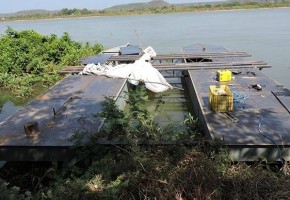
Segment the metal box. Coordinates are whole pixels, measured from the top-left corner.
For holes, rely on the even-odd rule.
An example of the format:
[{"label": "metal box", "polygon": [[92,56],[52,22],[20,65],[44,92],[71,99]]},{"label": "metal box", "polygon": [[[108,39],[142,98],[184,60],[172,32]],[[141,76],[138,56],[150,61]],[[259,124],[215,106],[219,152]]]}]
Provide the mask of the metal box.
[{"label": "metal box", "polygon": [[218,70],[216,76],[217,81],[224,82],[231,81],[232,77],[232,72],[229,70]]}]

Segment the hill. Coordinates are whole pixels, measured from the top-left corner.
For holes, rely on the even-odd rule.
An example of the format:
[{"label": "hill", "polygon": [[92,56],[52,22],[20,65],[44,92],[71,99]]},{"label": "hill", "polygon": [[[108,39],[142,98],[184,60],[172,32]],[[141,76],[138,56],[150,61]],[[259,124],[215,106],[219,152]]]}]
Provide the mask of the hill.
[{"label": "hill", "polygon": [[152,0],[152,1],[140,3],[133,3],[113,6],[102,10],[97,10],[79,9],[75,8],[73,9],[64,8],[61,10],[50,11],[46,10],[29,10],[6,14],[0,14],[0,22],[3,21],[20,19],[24,20],[56,18],[57,17],[72,17],[95,16],[121,15],[144,14],[144,13],[151,14],[162,13],[183,12],[206,11],[221,10],[244,9],[249,9],[281,7],[290,7],[290,0],[273,0],[274,2],[267,0],[225,0],[215,1],[209,0],[205,2],[198,1],[191,3],[186,3],[172,4],[167,2],[163,0]]},{"label": "hill", "polygon": [[149,2],[139,3],[134,3],[119,5],[113,6],[106,9],[104,10],[108,11],[125,10],[133,10],[142,9],[157,8],[166,7],[174,5],[162,0],[153,0]]},{"label": "hill", "polygon": [[34,9],[32,10],[26,10],[13,13],[4,14],[0,14],[0,17],[15,17],[20,16],[35,15],[48,15],[53,14],[58,12],[60,11],[51,11],[40,9]]}]

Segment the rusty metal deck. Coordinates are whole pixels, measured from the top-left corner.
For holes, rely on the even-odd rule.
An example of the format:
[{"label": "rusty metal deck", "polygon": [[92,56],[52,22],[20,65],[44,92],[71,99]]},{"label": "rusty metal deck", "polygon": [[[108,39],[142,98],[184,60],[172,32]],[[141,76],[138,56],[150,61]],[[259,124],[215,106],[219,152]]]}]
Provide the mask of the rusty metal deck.
[{"label": "rusty metal deck", "polygon": [[[101,104],[105,96],[117,96],[127,80],[121,79],[111,79],[101,76],[68,76],[46,92],[24,107],[18,112],[1,123],[0,124],[0,160],[63,160],[67,149],[74,145],[70,138],[74,133],[83,131],[94,132],[98,130],[101,125],[101,121],[97,120],[93,115],[101,111],[102,107]],[[24,129],[24,125],[29,122],[38,122],[40,134],[34,136],[26,136]]]},{"label": "rusty metal deck", "polygon": [[[250,71],[246,69],[241,69],[241,74],[235,76],[234,80],[224,83],[228,84],[232,92],[244,97],[243,100],[234,101],[234,111],[229,114],[239,121],[235,123],[227,115],[211,111],[209,103],[209,86],[221,84],[215,80],[216,74],[216,70],[189,71],[189,77],[187,81],[189,83],[195,111],[199,118],[205,132],[210,139],[222,139],[229,149],[232,157],[236,160],[242,161],[255,160],[259,157],[264,157],[270,160],[278,160],[281,156],[289,160],[290,136],[290,117],[289,113],[290,107],[290,91],[281,85],[268,77],[259,70],[251,69]],[[260,84],[263,90],[257,90],[252,87],[253,84]]]}]

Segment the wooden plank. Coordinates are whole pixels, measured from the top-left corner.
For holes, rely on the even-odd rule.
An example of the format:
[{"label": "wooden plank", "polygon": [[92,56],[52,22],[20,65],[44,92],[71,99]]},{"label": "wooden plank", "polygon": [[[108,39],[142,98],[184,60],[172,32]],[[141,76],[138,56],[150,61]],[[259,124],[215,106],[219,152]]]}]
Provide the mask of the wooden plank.
[{"label": "wooden plank", "polygon": [[252,68],[270,68],[271,66],[264,62],[260,61],[255,61],[251,62],[197,62],[187,63],[167,64],[169,63],[163,64],[157,64],[153,65],[155,68],[160,69],[165,69],[163,68],[170,69],[176,68],[179,69],[198,68],[205,68],[203,69],[210,68],[224,68],[229,67]]},{"label": "wooden plank", "polygon": [[192,66],[200,66],[217,65],[255,65],[268,64],[262,61],[240,61],[238,62],[198,62],[182,63],[167,63],[155,64],[155,66],[170,66],[174,65],[187,66],[185,65]]},{"label": "wooden plank", "polygon": [[117,56],[113,56],[109,59],[107,60],[110,61],[133,61],[137,60],[142,56],[140,55],[133,55],[125,56],[119,55]]},{"label": "wooden plank", "polygon": [[[182,63],[173,63],[157,64],[153,64],[153,67],[157,68],[159,70],[175,70],[173,69],[180,70],[187,70],[208,69],[218,69],[239,68],[256,68],[260,69],[265,68],[270,68],[271,66],[266,63],[262,61],[243,61],[241,62],[202,62]],[[58,74],[73,74],[81,72],[83,70],[84,66],[68,66],[58,72],[60,73]]]},{"label": "wooden plank", "polygon": [[197,67],[177,67],[179,68],[174,67],[170,67],[156,68],[160,71],[173,70],[202,70],[219,69],[236,69],[234,70],[241,69],[258,69],[269,68],[272,66],[265,65],[263,66],[256,66],[258,67],[254,66],[222,66],[224,67],[218,66],[213,66]]},{"label": "wooden plank", "polygon": [[217,58],[234,57],[251,57],[251,55],[247,54],[241,54],[227,53],[229,54],[221,53],[203,53],[199,54],[177,54],[161,55],[157,55],[157,56],[152,59],[154,60],[158,60],[173,59],[177,59],[188,58],[186,59],[195,58]]},{"label": "wooden plank", "polygon": [[[160,54],[153,58],[151,59],[154,60],[158,60],[177,59],[182,59],[187,58],[185,59],[194,58],[198,58],[202,57],[209,58],[207,57],[215,58],[234,57],[251,57],[251,55],[245,52],[212,52],[208,53],[204,53],[188,54]],[[142,55],[120,55],[116,56],[112,56],[108,61],[133,61],[139,59]]]}]

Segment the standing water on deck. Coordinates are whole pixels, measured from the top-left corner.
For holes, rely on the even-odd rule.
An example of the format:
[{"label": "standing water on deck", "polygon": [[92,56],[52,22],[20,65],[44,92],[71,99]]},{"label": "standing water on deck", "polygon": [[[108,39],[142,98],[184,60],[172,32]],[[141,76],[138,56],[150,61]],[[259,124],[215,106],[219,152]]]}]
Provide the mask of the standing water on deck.
[{"label": "standing water on deck", "polygon": [[10,116],[18,111],[21,107],[22,106],[17,106],[10,102],[6,102],[3,106],[4,107],[0,108],[0,123]]},{"label": "standing water on deck", "polygon": [[17,112],[22,106],[26,101],[23,99],[18,99],[11,94],[10,92],[6,90],[1,90],[0,88],[0,123],[10,116]]},{"label": "standing water on deck", "polygon": [[[169,124],[178,124],[184,121],[190,111],[188,104],[188,98],[185,92],[181,77],[175,77],[173,78],[166,78],[167,82],[171,84],[176,89],[170,89],[164,92],[160,93],[155,93],[148,90],[149,101],[146,105],[148,111],[156,114],[154,121],[160,125],[165,126]],[[129,110],[129,105],[125,105],[125,112]]]},{"label": "standing water on deck", "polygon": [[160,112],[158,116],[155,118],[156,123],[157,122],[161,125],[166,125],[170,123],[179,123],[185,120],[185,119],[188,114],[189,110],[187,101],[187,97],[183,86],[181,78],[166,78],[167,81],[173,86],[181,89],[176,89],[168,90],[160,94],[155,92],[151,102],[151,104],[155,105],[159,103],[159,108]]},{"label": "standing water on deck", "polygon": [[1,90],[0,88],[0,123],[10,116],[12,115],[21,109],[21,108],[38,95],[45,91],[47,88],[42,86],[38,86],[36,90],[32,95],[33,96],[25,97],[16,97],[14,94],[7,90]]}]

